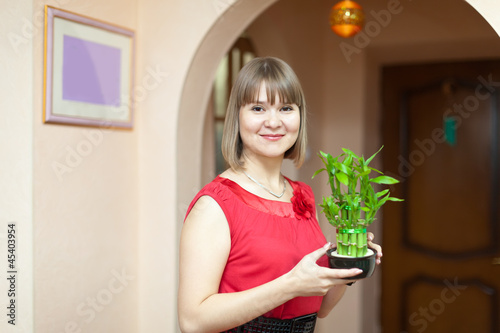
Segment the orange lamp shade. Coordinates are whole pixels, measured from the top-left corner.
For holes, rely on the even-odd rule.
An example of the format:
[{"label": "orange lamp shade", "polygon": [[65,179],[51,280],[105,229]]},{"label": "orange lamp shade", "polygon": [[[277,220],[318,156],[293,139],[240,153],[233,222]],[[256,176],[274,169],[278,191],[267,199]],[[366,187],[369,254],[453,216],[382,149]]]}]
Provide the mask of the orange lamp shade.
[{"label": "orange lamp shade", "polygon": [[346,0],[348,1],[341,1],[334,5],[332,8],[329,19],[331,28],[336,34],[342,37],[347,38],[351,37],[357,34],[362,28],[364,21],[364,13],[362,7],[354,1]]}]

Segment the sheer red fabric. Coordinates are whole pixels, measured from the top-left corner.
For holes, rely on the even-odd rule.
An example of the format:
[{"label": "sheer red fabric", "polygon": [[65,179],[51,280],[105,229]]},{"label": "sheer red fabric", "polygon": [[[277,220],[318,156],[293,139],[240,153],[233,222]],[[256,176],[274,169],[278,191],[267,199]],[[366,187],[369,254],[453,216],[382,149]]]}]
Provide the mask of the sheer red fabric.
[{"label": "sheer red fabric", "polygon": [[[231,180],[222,177],[218,177],[203,188],[196,196],[188,209],[188,213],[201,196],[208,195],[217,201],[225,214],[229,226],[231,238],[231,248],[226,266],[220,283],[219,292],[224,293],[236,292],[246,290],[268,282],[288,272],[301,260],[303,256],[316,250],[326,244],[326,240],[319,226],[317,219],[313,193],[310,187],[304,183],[288,180],[294,191],[293,204],[285,202],[264,199],[247,191]],[[322,297],[300,297],[291,300],[263,315],[272,318],[287,319],[312,313],[317,312],[321,306]],[[327,259],[324,255],[317,263],[323,266],[327,266]]]}]

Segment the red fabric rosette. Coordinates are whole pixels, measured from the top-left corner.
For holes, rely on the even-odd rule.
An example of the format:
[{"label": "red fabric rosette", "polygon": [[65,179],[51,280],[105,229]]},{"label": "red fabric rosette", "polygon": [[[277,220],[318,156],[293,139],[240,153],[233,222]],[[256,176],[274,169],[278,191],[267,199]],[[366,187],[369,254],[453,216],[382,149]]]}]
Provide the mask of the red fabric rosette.
[{"label": "red fabric rosette", "polygon": [[315,202],[313,198],[305,196],[301,188],[297,188],[294,192],[294,195],[291,200],[293,206],[293,210],[297,219],[307,219],[311,218],[314,211]]}]

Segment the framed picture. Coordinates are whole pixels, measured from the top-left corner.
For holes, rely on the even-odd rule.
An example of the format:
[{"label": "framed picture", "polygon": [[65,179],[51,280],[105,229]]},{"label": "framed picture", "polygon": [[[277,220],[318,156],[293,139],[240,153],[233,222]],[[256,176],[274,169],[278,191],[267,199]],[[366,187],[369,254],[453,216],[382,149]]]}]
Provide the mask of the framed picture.
[{"label": "framed picture", "polygon": [[131,30],[45,5],[44,82],[44,123],[53,123],[127,129],[133,128],[133,99],[132,90],[134,79],[134,53],[135,35]]}]

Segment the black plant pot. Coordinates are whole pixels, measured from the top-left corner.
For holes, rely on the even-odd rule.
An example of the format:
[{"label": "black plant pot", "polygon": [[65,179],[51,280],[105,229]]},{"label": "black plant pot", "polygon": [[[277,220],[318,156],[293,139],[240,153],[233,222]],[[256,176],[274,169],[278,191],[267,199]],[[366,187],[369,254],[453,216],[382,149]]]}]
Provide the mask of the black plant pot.
[{"label": "black plant pot", "polygon": [[331,249],[327,250],[327,254],[329,262],[329,267],[337,269],[345,269],[358,268],[362,270],[363,272],[353,277],[349,277],[344,279],[351,280],[356,280],[365,278],[370,277],[373,273],[375,269],[376,263],[376,259],[377,251],[371,248],[368,248],[373,251],[373,254],[368,254],[363,257],[349,257],[336,254],[336,247]]}]

